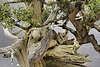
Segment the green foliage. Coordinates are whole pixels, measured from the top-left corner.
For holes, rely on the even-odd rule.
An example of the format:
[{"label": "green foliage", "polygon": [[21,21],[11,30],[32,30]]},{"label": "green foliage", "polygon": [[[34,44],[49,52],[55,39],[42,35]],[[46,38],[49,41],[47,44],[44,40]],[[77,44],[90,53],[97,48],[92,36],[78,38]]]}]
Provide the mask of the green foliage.
[{"label": "green foliage", "polygon": [[33,18],[34,18],[32,23],[33,25],[33,27],[37,27],[39,24],[39,20],[34,14]]},{"label": "green foliage", "polygon": [[[42,13],[42,22],[44,23],[47,19],[52,9],[53,10],[55,8],[56,4],[52,4],[54,5],[48,6],[46,5]],[[48,0],[47,3],[51,3],[55,1],[56,0]]]},{"label": "green foliage", "polygon": [[26,21],[31,22],[31,19],[33,15],[31,10],[30,9],[26,9],[22,7],[18,7],[20,8],[18,10],[14,10],[13,13],[12,11],[14,19],[18,19],[20,21]]},{"label": "green foliage", "polygon": [[99,15],[100,15],[100,0],[91,0],[88,2],[90,3],[85,6],[88,6],[88,14],[89,16],[94,18],[95,17]]},{"label": "green foliage", "polygon": [[[22,24],[28,23],[29,25],[30,23],[33,24],[33,26],[35,26],[35,27],[38,26],[38,22],[40,21],[36,18],[36,16],[33,14],[33,9],[25,9],[24,7],[19,7],[18,9],[16,9],[10,6],[10,4],[4,4],[2,5],[0,4],[0,21],[2,21],[2,25],[4,28],[14,28],[15,27],[14,24],[19,23],[20,24],[20,22],[24,22]],[[33,21],[33,20],[35,20]],[[33,18],[34,18],[34,19]],[[32,19],[33,19],[33,20]]]},{"label": "green foliage", "polygon": [[56,0],[48,0],[48,3],[50,3]]},{"label": "green foliage", "polygon": [[3,26],[4,28],[8,27],[12,27],[10,26],[14,27],[11,25],[14,25],[12,24],[16,22],[11,23],[12,19],[10,16],[10,10],[9,6],[11,5],[7,4],[3,4],[5,5],[0,5],[0,19],[3,23],[4,21]]},{"label": "green foliage", "polygon": [[42,22],[44,23],[48,17],[50,12],[51,12],[51,8],[47,6],[43,9],[45,10],[42,12]]},{"label": "green foliage", "polygon": [[[55,8],[56,4],[52,4],[54,5],[50,5],[52,6],[48,8],[51,8],[53,10]],[[48,3],[51,3],[55,1],[56,0],[48,0],[47,4]]]}]

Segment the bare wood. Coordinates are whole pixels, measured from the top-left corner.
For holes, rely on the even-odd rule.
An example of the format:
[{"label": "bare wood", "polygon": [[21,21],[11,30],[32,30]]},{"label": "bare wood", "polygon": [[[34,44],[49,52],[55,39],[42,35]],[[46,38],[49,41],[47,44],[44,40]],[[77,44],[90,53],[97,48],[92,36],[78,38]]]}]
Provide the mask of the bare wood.
[{"label": "bare wood", "polygon": [[11,57],[11,50],[15,51],[14,52],[14,55],[17,59],[20,66],[21,67],[29,67],[28,57],[27,59],[28,54],[26,53],[28,53],[26,48],[24,44],[24,40],[22,39],[18,39],[17,41],[10,46],[4,47],[5,48],[0,48],[0,54],[4,54],[4,57],[7,58]]},{"label": "bare wood", "polygon": [[45,35],[41,41],[41,46],[37,49],[35,53],[30,55],[29,59],[30,65],[30,67],[34,67],[31,65],[35,64],[35,62],[39,61],[44,55],[49,46],[50,40],[54,38],[55,36],[55,32],[51,30],[49,30]]},{"label": "bare wood", "polygon": [[3,28],[5,36],[15,41],[19,40],[18,39],[18,37],[11,34],[8,30],[8,28]]}]

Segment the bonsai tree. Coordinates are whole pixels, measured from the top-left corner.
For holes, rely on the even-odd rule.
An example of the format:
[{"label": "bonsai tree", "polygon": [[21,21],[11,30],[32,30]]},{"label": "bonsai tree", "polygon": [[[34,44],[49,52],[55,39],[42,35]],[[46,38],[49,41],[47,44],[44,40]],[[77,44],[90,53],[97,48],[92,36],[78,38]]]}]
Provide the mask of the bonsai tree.
[{"label": "bonsai tree", "polygon": [[[56,1],[51,0],[47,2],[48,1],[42,0],[9,0],[8,2],[1,4],[0,5],[0,22],[3,28],[5,36],[15,41],[14,42],[12,45],[6,47],[0,48],[0,54],[4,54],[4,57],[7,58],[11,57],[11,63],[13,63],[13,57],[14,55],[17,59],[20,67],[87,67],[82,64],[86,62],[90,62],[91,61],[84,59],[89,55],[80,55],[77,51],[80,47],[82,45],[86,43],[92,43],[92,44],[94,48],[97,52],[100,52],[100,48],[93,34],[91,35],[88,34],[91,28],[95,28],[96,30],[100,31],[99,23],[100,15],[100,1],[98,0],[54,0]],[[22,2],[25,4],[26,8],[20,7],[17,9],[10,6],[10,3],[19,3]],[[62,32],[57,32],[51,27],[55,27],[55,26],[63,28],[66,31]],[[69,30],[75,37],[74,39],[68,40],[68,38],[67,34]],[[19,29],[20,30],[14,33],[9,32],[8,28],[9,29],[11,29],[18,27]],[[69,20],[74,26],[76,30],[73,29],[68,27],[66,24],[68,23]],[[21,31],[25,31],[24,32],[21,37],[15,36],[21,32]],[[63,22],[58,23],[61,19]],[[79,14],[79,16],[76,15]]]}]

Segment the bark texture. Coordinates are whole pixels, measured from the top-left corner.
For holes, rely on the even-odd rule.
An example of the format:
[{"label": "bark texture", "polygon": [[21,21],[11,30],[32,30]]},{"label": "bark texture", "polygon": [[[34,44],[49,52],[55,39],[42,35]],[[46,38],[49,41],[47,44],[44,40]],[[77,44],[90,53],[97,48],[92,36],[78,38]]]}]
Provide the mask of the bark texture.
[{"label": "bark texture", "polygon": [[37,22],[41,24],[42,22],[42,9],[43,7],[42,3],[38,0],[33,0],[31,1],[25,2],[26,8],[34,9],[33,10],[33,14],[34,12],[35,18],[34,16],[32,20],[34,21],[34,20],[38,19],[39,22]]},{"label": "bark texture", "polygon": [[[84,10],[82,10],[82,5],[84,5],[87,0],[85,2],[80,0],[73,0],[69,2],[70,1],[65,0],[63,1],[57,0],[53,2],[49,3],[46,3],[45,0],[15,0],[7,2],[9,3],[24,2],[26,6],[26,8],[32,9],[32,8],[34,9],[33,12],[35,16],[35,17],[32,18],[32,21],[36,21],[34,20],[38,19],[38,21],[37,23],[40,23],[41,25],[38,26],[38,28],[32,28],[31,22],[30,25],[28,28],[20,26],[21,25],[15,24],[14,25],[16,26],[24,30],[25,30],[24,37],[20,38],[16,36],[11,34],[8,30],[9,29],[3,29],[4,31],[5,36],[6,36],[11,39],[15,41],[15,43],[14,43],[10,46],[2,48],[0,48],[0,54],[4,54],[4,57],[9,58],[7,57],[12,57],[13,60],[13,55],[17,58],[20,67],[86,67],[88,66],[84,66],[83,63],[89,62],[91,61],[86,59],[86,57],[89,55],[80,55],[77,51],[80,47],[82,44],[87,43],[92,43],[95,50],[99,52],[100,52],[100,47],[99,47],[97,42],[94,36],[95,35],[88,35],[90,29],[93,28],[98,29],[96,30],[100,31],[100,29],[97,24],[96,26],[94,23],[94,22],[99,19],[100,16],[99,16],[92,22],[89,20],[82,18],[82,20],[76,20],[76,15],[81,11],[82,11],[84,15]],[[62,27],[62,28],[67,30],[65,31],[70,31],[75,37],[74,39],[68,40],[68,36],[66,39],[65,37],[67,34],[67,32],[65,32],[64,36],[62,32],[58,32],[58,33],[53,30],[50,25],[53,25],[52,23],[58,24],[56,23],[60,20],[66,21],[62,24],[54,25],[54,26]],[[56,4],[55,8],[52,10],[46,21],[42,25],[42,18],[41,20],[42,14],[42,10],[43,4],[50,6],[54,4]],[[74,30],[66,26],[66,25],[69,20],[70,20],[72,24],[73,24],[76,29],[77,30]],[[59,10],[61,10],[65,15],[58,18],[57,17]],[[72,1],[75,3],[73,6]],[[20,31],[16,33],[20,33]]]}]

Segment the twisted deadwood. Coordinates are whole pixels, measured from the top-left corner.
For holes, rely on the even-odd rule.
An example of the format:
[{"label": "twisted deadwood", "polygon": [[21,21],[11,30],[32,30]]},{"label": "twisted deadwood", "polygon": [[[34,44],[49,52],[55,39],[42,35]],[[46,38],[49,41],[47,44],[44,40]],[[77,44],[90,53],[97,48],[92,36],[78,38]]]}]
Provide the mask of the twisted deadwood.
[{"label": "twisted deadwood", "polygon": [[30,67],[33,67],[38,60],[39,62],[40,58],[41,60],[43,56],[47,50],[49,46],[50,40],[55,38],[56,33],[54,32],[56,31],[50,30],[48,32],[47,31],[45,35],[42,39],[41,42],[41,46],[40,47],[36,49],[35,53],[30,55],[29,58]]},{"label": "twisted deadwood", "polygon": [[[98,46],[97,46],[98,44],[97,44],[97,41],[93,39],[95,39],[95,37],[92,35],[91,36],[87,36],[84,34],[84,31],[82,31],[82,33],[80,33],[81,30],[86,30],[84,29],[84,26],[82,26],[81,24],[78,25],[78,24],[75,23],[80,23],[78,21],[74,21],[74,19],[76,15],[80,10],[79,10],[79,6],[78,7],[75,7],[75,8],[71,14],[70,13],[68,17],[69,17],[69,19],[72,23],[77,28],[78,31],[76,32],[77,33],[77,36],[76,36],[78,40],[80,43],[88,43],[88,42],[92,42],[93,45],[95,49],[98,51],[100,51],[100,49],[98,49]],[[39,60],[40,59],[40,57],[43,57],[44,54],[48,47],[48,43],[50,42],[50,37],[48,36],[48,34],[46,34],[46,36],[44,36],[44,38],[43,38],[44,40],[43,39],[41,44],[45,41],[46,41],[46,44],[44,43],[45,45],[41,45],[41,47],[38,48],[37,51],[36,51],[37,53],[33,54],[33,56],[30,56],[33,57],[34,60],[33,60],[34,62],[31,63],[35,63],[36,62],[36,60]],[[47,35],[49,38],[47,40],[45,39]],[[77,25],[80,26],[80,29],[78,29],[79,27],[77,28]],[[66,13],[69,13],[69,12],[65,11]],[[43,52],[40,52],[40,51],[43,51]],[[1,53],[4,53],[4,52],[1,52]],[[98,18],[96,20],[93,20],[96,21]],[[1,49],[2,51],[4,50]],[[84,35],[82,35],[83,33]],[[82,37],[80,37],[82,35]],[[42,48],[44,49],[42,50]],[[94,27],[94,26],[91,26]],[[62,9],[64,11],[63,9]],[[96,27],[98,29],[97,27]],[[80,29],[82,29],[80,30]],[[43,47],[43,46],[45,46]],[[61,7],[62,8],[62,7]],[[67,29],[68,29],[68,28]],[[80,34],[79,33],[80,33]],[[37,53],[38,53],[38,54]],[[77,64],[76,65],[77,65]]]}]

